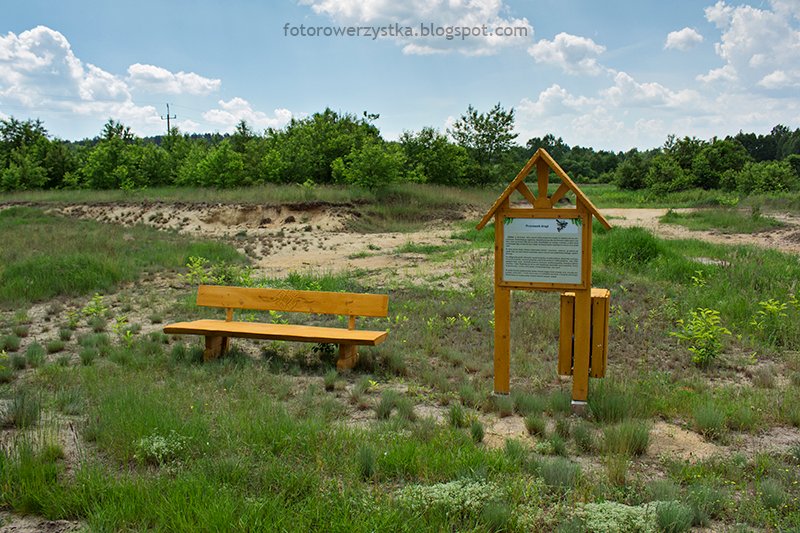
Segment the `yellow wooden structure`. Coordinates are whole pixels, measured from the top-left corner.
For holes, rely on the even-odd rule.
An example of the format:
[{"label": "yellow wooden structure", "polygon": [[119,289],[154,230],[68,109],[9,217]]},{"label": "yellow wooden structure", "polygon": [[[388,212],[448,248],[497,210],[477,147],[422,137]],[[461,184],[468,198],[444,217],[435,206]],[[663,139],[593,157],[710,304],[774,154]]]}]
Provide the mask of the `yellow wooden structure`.
[{"label": "yellow wooden structure", "polygon": [[[386,317],[388,310],[388,295],[381,295],[232,287],[199,285],[197,306],[226,308],[226,320],[200,320],[173,324],[164,327],[163,331],[168,334],[188,334],[205,336],[204,359],[209,362],[227,351],[230,337],[303,342],[339,344],[338,369],[352,368],[358,360],[357,345],[374,346],[384,341],[388,335],[386,331],[355,330],[356,317]],[[233,309],[325,314],[349,316],[348,329],[299,325],[232,321]]]},{"label": "yellow wooden structure", "polygon": [[[605,377],[607,364],[608,328],[610,293],[609,289],[591,288],[591,321],[590,334],[591,348],[589,364],[589,376],[595,378]],[[573,375],[574,353],[575,292],[564,292],[561,296],[558,374],[563,375]]]},{"label": "yellow wooden structure", "polygon": [[[494,393],[506,394],[510,393],[510,315],[512,290],[569,291],[573,294],[572,306],[574,341],[574,356],[570,354],[570,373],[573,377],[573,405],[587,400],[591,360],[592,289],[591,282],[592,222],[594,217],[607,229],[611,228],[610,224],[549,154],[540,148],[523,168],[476,227],[481,230],[493,217],[495,221],[495,324]],[[506,238],[505,225],[518,219],[528,219],[535,222],[522,224],[527,227],[549,227],[553,221],[558,233],[529,239]],[[519,192],[533,207],[511,207],[510,198],[514,191]],[[523,180],[536,167],[538,195],[534,195]],[[549,177],[551,170],[563,181],[552,195],[548,196]],[[569,192],[574,193],[576,206],[568,208],[558,208],[557,203]],[[559,262],[569,263],[571,267],[569,276],[560,276]],[[572,235],[568,242],[560,233],[564,227],[571,227]],[[513,261],[514,268],[507,268],[503,261]],[[559,364],[559,370],[566,370],[566,364]]]}]

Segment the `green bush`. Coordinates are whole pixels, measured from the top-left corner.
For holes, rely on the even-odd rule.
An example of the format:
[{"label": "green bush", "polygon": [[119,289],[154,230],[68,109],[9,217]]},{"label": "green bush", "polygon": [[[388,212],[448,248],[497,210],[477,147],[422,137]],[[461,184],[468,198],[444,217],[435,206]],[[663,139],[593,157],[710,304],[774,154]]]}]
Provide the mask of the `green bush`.
[{"label": "green bush", "polygon": [[597,247],[597,256],[604,264],[632,268],[636,268],[646,264],[658,257],[660,252],[657,240],[651,233],[641,227],[631,227],[627,228],[614,228],[609,232],[607,237],[598,240]]},{"label": "green bush", "polygon": [[784,161],[765,161],[761,162],[748,162],[740,172],[725,176],[722,181],[723,188],[730,190],[734,189],[741,193],[746,195],[788,191],[794,188],[796,181],[794,172],[790,164]]},{"label": "green bush", "polygon": [[671,332],[671,335],[678,337],[682,341],[687,341],[690,345],[688,349],[693,353],[692,360],[698,367],[705,368],[719,355],[722,349],[722,335],[730,335],[731,333],[728,329],[720,325],[721,320],[718,311],[710,309],[699,308],[691,311],[691,318],[687,321],[681,319],[677,322],[682,327],[682,332]]}]

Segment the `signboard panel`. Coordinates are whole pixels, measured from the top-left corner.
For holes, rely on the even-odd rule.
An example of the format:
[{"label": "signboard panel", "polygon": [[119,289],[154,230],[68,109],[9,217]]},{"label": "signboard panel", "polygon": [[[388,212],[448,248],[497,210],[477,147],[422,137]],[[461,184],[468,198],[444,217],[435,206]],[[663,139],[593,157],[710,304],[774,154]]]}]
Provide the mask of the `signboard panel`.
[{"label": "signboard panel", "polygon": [[582,218],[508,218],[504,220],[503,235],[502,282],[510,282],[565,284],[582,285]]}]

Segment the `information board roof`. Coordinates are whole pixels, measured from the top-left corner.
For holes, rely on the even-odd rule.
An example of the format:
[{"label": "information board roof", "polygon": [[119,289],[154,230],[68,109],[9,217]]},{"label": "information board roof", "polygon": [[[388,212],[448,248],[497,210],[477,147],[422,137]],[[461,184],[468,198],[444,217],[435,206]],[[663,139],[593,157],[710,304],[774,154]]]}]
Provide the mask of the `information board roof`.
[{"label": "information board roof", "polygon": [[551,197],[547,204],[549,208],[568,191],[573,191],[579,205],[583,205],[606,229],[611,229],[611,225],[605,218],[558,164],[544,149],[540,148],[523,168],[478,224],[477,229],[481,229],[489,222],[496,212],[508,199],[513,192],[517,190],[530,201],[534,208],[541,208],[542,191],[547,194],[548,177],[549,173],[538,172],[540,199],[534,199],[531,192],[523,182],[534,167],[544,163],[562,179],[562,185]]}]

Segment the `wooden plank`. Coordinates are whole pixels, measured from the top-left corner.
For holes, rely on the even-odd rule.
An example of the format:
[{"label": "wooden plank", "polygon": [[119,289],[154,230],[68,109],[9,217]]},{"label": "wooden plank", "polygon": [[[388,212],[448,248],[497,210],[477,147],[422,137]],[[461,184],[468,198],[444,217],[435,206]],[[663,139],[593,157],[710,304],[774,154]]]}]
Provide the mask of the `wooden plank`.
[{"label": "wooden plank", "polygon": [[547,196],[549,181],[549,174],[550,168],[545,160],[541,159],[537,161],[537,167],[538,197],[533,205],[534,209],[551,209],[552,206]]},{"label": "wooden plank", "polygon": [[561,208],[544,210],[529,208],[510,208],[496,211],[499,215],[505,218],[558,218],[562,219],[575,218],[582,218],[586,213],[586,211],[580,211],[574,208]]},{"label": "wooden plank", "polygon": [[575,291],[575,314],[573,368],[573,401],[587,402],[589,376],[590,354],[591,302],[591,289]]},{"label": "wooden plank", "polygon": [[517,186],[516,190],[533,206],[536,200],[533,194],[524,182],[520,182]]},{"label": "wooden plank", "polygon": [[569,191],[569,187],[563,182],[550,198],[550,205],[555,206],[558,201]]},{"label": "wooden plank", "polygon": [[268,310],[343,315],[378,317],[386,317],[388,312],[388,295],[341,293],[317,291],[300,291],[284,289],[266,289],[201,285],[198,290],[197,306],[257,310]]},{"label": "wooden plank", "polygon": [[559,343],[558,375],[572,375],[573,338],[574,330],[574,313],[575,293],[562,293],[560,299],[560,320]]},{"label": "wooden plank", "polygon": [[610,291],[607,289],[592,288],[592,345],[590,367],[591,369],[590,376],[594,378],[605,378],[607,363],[608,335],[609,299]]},{"label": "wooden plank", "polygon": [[336,328],[279,324],[270,324],[247,322],[228,322],[221,320],[197,320],[199,321],[177,323],[163,327],[164,334],[197,335],[262,339],[304,342],[346,344],[375,346],[385,340],[388,332],[382,331],[352,330]]}]

